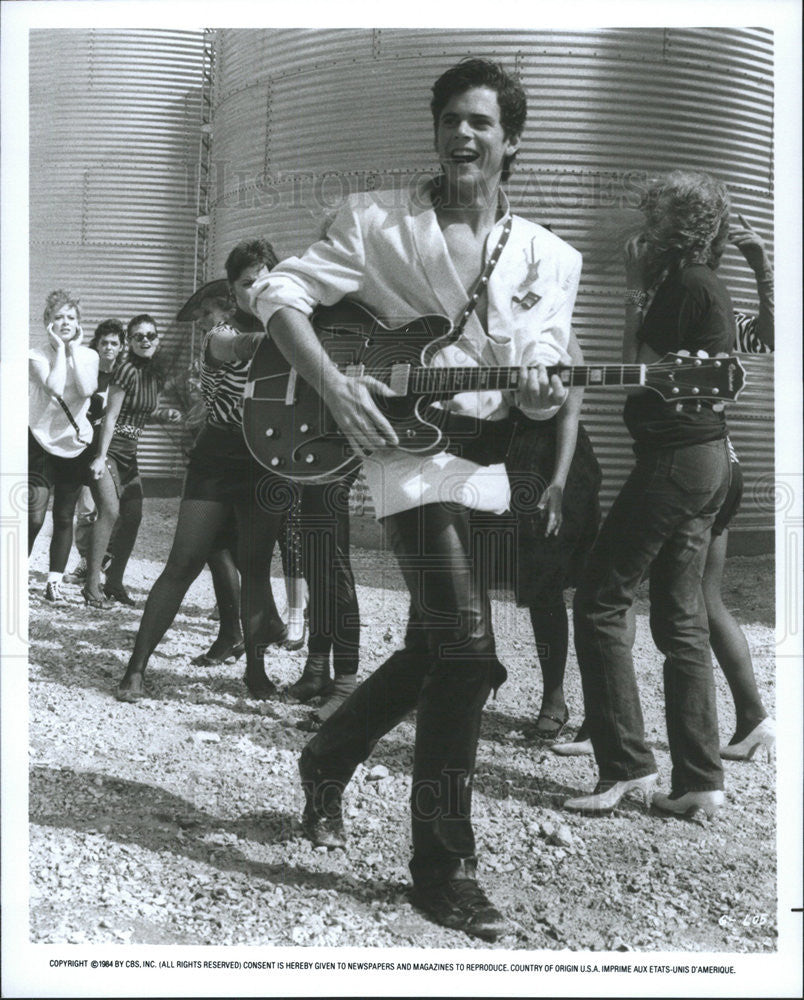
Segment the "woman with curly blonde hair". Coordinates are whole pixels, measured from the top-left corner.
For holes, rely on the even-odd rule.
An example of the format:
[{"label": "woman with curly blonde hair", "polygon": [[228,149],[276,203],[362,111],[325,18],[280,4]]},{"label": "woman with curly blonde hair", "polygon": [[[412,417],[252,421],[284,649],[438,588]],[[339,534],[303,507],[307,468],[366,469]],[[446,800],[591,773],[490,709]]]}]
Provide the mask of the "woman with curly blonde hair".
[{"label": "woman with curly blonde hair", "polygon": [[83,336],[79,298],[66,289],[57,289],[48,294],[43,317],[47,338],[29,350],[29,422],[28,445],[29,482],[29,513],[28,517],[29,553],[44,522],[51,490],[53,494],[53,525],[45,599],[54,604],[65,603],[61,584],[73,537],[73,514],[83,485],[94,485],[88,466],[92,456],[92,428],[88,418],[90,400],[98,385],[98,354],[82,344]]},{"label": "woman with curly blonde hair", "polygon": [[[611,508],[588,560],[586,572],[575,598],[575,643],[582,677],[587,724],[601,778],[591,794],[568,800],[564,806],[575,811],[608,812],[629,792],[637,792],[665,812],[682,814],[701,809],[712,815],[724,802],[714,681],[702,580],[712,525],[728,490],[730,462],[723,410],[705,402],[666,402],[656,393],[637,388],[627,399],[623,417],[634,442],[636,465]],[[728,239],[730,202],[725,186],[706,174],[676,171],[650,183],[641,205],[646,221],[639,239],[652,298],[642,289],[627,289],[623,361],[650,364],[668,352],[728,353],[735,343],[735,321],[730,295],[715,271]],[[672,763],[670,795],[653,794],[658,769],[646,741],[632,654],[634,631],[630,612],[638,585],[650,572],[650,625],[654,640],[665,657],[664,676],[667,729]]]}]

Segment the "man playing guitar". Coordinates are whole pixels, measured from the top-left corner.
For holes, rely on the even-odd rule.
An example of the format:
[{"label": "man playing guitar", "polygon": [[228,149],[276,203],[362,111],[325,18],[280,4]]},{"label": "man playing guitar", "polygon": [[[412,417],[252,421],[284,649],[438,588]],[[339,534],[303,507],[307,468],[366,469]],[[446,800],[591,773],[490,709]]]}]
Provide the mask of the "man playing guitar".
[{"label": "man playing guitar", "polygon": [[471,787],[482,708],[492,688],[497,689],[507,676],[496,655],[486,583],[474,564],[469,523],[471,510],[503,513],[509,505],[509,484],[503,464],[482,465],[446,451],[422,456],[397,448],[400,439],[373,399],[392,392],[368,375],[343,375],[323,349],[308,318],[319,305],[329,306],[346,297],[361,301],[389,327],[426,314],[445,314],[461,332],[434,355],[433,365],[521,366],[517,389],[459,393],[445,404],[451,411],[488,423],[506,418],[512,404],[537,421],[553,416],[569,395],[557,376],[548,377],[545,365],[583,362],[570,325],[581,269],[580,254],[544,228],[511,214],[502,187],[517,152],[526,114],[526,97],[519,84],[495,63],[469,58],[450,69],[434,85],[431,106],[441,175],[402,192],[394,190],[355,195],[347,200],[324,238],[298,258],[289,258],[253,287],[253,304],[275,342],[302,379],[313,385],[363,461],[377,515],[384,523],[411,595],[411,615],[404,644],[357,689],[305,747],[299,764],[306,797],[304,827],[313,842],[331,847],[344,845],[341,796],[346,783],[380,738],[415,708],[417,719],[411,802],[413,855],[410,865],[416,904],[438,922],[490,940],[505,932],[506,922],[477,885],[475,844],[471,821]]}]

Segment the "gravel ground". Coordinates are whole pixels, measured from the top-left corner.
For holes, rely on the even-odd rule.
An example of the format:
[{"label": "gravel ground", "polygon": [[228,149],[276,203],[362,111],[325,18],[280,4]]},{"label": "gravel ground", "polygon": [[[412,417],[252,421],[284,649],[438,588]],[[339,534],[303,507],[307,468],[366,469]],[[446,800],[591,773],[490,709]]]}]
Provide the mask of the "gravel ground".
[{"label": "gravel ground", "polygon": [[[310,709],[276,700],[262,704],[247,700],[240,661],[209,669],[191,667],[190,658],[209,646],[217,627],[207,616],[215,597],[206,571],[194,584],[175,623],[151,661],[150,686],[155,698],[129,706],[111,696],[133,642],[142,610],[119,607],[106,615],[83,608],[77,587],[67,587],[71,604],[55,609],[43,601],[47,542],[41,537],[31,560],[30,603],[30,938],[43,943],[235,944],[466,948],[465,935],[430,924],[408,901],[408,800],[413,722],[409,718],[379,744],[348,790],[345,802],[350,843],[346,853],[313,848],[300,834],[301,793],[295,767]],[[776,949],[775,769],[771,763],[726,763],[727,809],[713,821],[668,820],[627,801],[607,818],[590,818],[561,812],[561,799],[595,784],[594,764],[585,758],[561,758],[529,744],[522,731],[537,718],[540,678],[526,616],[502,593],[494,602],[495,629],[510,678],[484,712],[475,785],[475,816],[483,886],[513,921],[514,932],[491,948],[620,951],[770,952]],[[361,675],[372,671],[401,641],[408,599],[389,553],[356,549],[354,556],[362,619]],[[750,643],[761,693],[770,712],[774,711],[773,558],[731,558],[725,584],[726,603],[737,612]],[[670,766],[663,715],[660,660],[649,636],[644,593],[639,600],[635,654],[648,736],[657,754],[661,786],[668,788]],[[170,546],[178,501],[150,499],[126,581],[140,608]],[[279,684],[291,683],[303,667],[304,652],[275,652],[266,667]],[[566,690],[575,725],[580,724],[581,698],[577,664],[570,658]],[[717,675],[722,735],[733,732],[733,707],[725,682]],[[275,564],[273,580],[279,606],[283,605],[280,569]]]}]

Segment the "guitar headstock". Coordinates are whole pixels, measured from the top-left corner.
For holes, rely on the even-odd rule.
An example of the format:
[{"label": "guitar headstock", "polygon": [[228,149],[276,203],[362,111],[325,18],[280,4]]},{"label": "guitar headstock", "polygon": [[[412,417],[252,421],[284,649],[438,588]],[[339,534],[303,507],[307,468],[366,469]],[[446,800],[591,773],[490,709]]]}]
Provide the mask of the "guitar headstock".
[{"label": "guitar headstock", "polygon": [[746,373],[739,359],[733,356],[704,358],[670,353],[646,368],[645,386],[657,392],[666,401],[706,400],[710,402],[730,402],[738,397],[746,382]]}]

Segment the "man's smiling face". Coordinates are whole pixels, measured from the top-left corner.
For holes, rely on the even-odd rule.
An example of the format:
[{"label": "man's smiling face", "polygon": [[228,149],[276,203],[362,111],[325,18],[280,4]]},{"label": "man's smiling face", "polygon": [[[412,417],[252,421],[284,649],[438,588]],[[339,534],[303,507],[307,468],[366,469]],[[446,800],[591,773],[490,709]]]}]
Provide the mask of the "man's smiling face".
[{"label": "man's smiling face", "polygon": [[489,87],[474,87],[452,97],[440,113],[436,129],[435,147],[447,180],[462,185],[466,183],[485,184],[489,190],[498,183],[505,160],[517,151],[520,137],[506,137],[500,119],[500,109],[496,92]]}]

